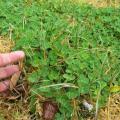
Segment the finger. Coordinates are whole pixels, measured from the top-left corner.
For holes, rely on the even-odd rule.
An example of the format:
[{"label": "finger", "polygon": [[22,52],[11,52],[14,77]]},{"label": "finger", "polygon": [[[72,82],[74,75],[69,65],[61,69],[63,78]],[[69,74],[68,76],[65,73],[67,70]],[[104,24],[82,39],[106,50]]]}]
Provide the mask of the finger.
[{"label": "finger", "polygon": [[11,76],[15,73],[19,71],[19,67],[16,65],[11,65],[6,67],[0,68],[0,79],[3,79]]},{"label": "finger", "polygon": [[10,81],[9,80],[5,80],[5,81],[0,82],[0,92],[3,92],[9,89]]},{"label": "finger", "polygon": [[13,90],[16,85],[19,78],[21,72],[19,71],[20,72],[16,72],[12,77],[10,80],[7,80],[0,82],[0,93],[7,91],[8,89]]},{"label": "finger", "polygon": [[18,61],[24,58],[25,56],[25,55],[23,51],[17,51],[13,52],[4,54],[0,54],[0,67],[2,66],[6,66],[5,65],[13,63]]}]

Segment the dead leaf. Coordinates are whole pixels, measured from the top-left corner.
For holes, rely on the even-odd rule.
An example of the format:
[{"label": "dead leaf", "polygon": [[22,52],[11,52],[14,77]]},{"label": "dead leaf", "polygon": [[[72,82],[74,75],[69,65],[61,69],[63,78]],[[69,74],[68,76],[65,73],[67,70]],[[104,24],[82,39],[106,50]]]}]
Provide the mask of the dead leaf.
[{"label": "dead leaf", "polygon": [[51,101],[45,101],[43,104],[43,116],[44,120],[53,120],[55,116],[56,112],[57,114],[58,109],[58,105],[55,103]]},{"label": "dead leaf", "polygon": [[19,61],[19,68],[21,72],[23,68],[23,59]]},{"label": "dead leaf", "polygon": [[10,84],[10,90],[13,90],[16,85],[18,80],[20,76],[21,71],[20,73],[20,71],[16,73],[11,77]]}]

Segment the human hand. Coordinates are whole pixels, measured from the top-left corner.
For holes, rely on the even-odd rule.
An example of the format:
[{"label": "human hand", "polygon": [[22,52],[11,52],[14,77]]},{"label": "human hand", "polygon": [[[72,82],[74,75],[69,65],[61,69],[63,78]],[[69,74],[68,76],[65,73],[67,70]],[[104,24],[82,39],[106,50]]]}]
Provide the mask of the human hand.
[{"label": "human hand", "polygon": [[4,54],[0,54],[0,80],[4,80],[5,81],[1,81],[0,84],[0,92],[3,92],[7,90],[8,88],[9,90],[10,84],[10,79],[6,79],[8,78],[14,74],[18,72],[20,72],[19,67],[18,65],[9,65],[16,62],[17,62],[25,57],[25,55],[23,51],[17,51],[13,52]]}]

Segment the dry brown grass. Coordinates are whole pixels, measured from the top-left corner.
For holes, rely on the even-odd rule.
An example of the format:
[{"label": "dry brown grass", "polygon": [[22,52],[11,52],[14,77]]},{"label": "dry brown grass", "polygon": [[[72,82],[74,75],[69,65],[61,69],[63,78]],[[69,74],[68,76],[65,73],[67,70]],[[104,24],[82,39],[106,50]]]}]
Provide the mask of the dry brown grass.
[{"label": "dry brown grass", "polygon": [[99,115],[99,120],[120,120],[120,94],[118,93],[119,94],[114,94],[109,97],[109,99],[108,103],[106,107],[100,110]]},{"label": "dry brown grass", "polygon": [[3,53],[11,51],[12,47],[14,46],[14,42],[13,41],[1,36],[0,37],[0,53]]},{"label": "dry brown grass", "polygon": [[111,0],[86,0],[86,2],[94,6],[99,8],[100,7],[106,7],[111,6],[118,7],[120,5],[120,1],[118,0],[113,0],[115,1]]},{"label": "dry brown grass", "polygon": [[20,100],[18,101],[14,101],[14,103],[12,103],[9,101],[0,100],[0,120],[30,120],[30,117],[28,111],[29,113],[28,105],[24,105],[26,104]]},{"label": "dry brown grass", "polygon": [[[0,99],[0,120],[30,120],[29,110],[28,105],[26,99],[23,98],[23,100],[21,96],[21,98],[22,99],[18,100],[13,97],[13,98],[12,102],[11,100],[7,100],[2,97],[4,96],[1,96]],[[7,38],[0,36],[0,53],[6,53],[10,52],[14,45],[14,42],[11,40]]]}]

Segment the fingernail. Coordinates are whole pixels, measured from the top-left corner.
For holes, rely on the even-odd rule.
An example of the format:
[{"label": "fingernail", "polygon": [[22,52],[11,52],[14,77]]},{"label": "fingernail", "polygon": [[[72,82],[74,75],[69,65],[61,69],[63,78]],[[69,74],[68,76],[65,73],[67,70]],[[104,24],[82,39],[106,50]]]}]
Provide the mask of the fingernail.
[{"label": "fingernail", "polygon": [[25,53],[22,51],[15,51],[14,53],[21,58],[24,58],[25,57]]}]

